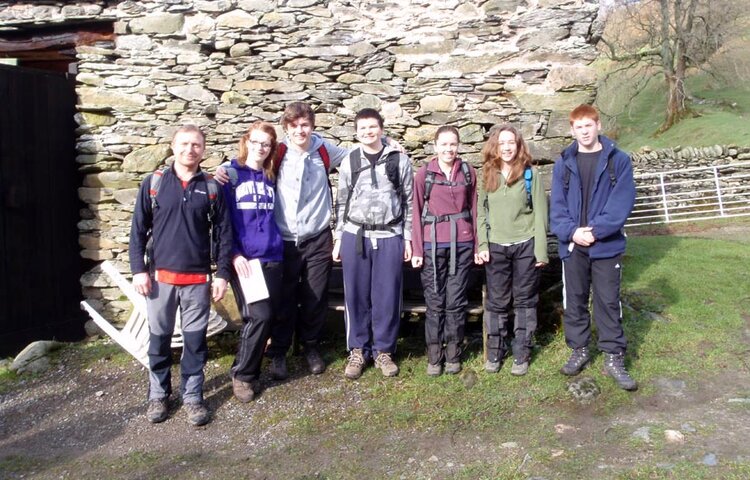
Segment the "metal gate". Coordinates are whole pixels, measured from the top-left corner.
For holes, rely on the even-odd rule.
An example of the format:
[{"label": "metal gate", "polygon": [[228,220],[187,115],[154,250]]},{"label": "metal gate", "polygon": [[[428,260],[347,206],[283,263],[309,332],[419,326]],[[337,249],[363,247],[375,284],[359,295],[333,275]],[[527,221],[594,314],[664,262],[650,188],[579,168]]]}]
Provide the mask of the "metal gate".
[{"label": "metal gate", "polygon": [[82,297],[79,279],[82,273],[82,264],[77,243],[80,202],[77,197],[77,189],[81,182],[75,163],[75,90],[63,74],[0,65],[0,355],[14,354],[29,341],[40,339],[72,340],[83,337],[84,316],[77,306]]}]

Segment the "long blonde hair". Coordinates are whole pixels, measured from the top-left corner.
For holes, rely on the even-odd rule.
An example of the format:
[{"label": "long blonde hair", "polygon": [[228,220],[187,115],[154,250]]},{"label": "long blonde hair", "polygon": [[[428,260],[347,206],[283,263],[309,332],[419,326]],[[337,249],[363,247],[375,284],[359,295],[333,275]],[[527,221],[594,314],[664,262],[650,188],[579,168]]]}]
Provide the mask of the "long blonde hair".
[{"label": "long blonde hair", "polygon": [[271,146],[270,150],[262,165],[265,176],[274,182],[275,178],[275,173],[273,167],[278,145],[276,132],[273,126],[269,123],[262,121],[257,121],[250,125],[248,130],[241,138],[239,142],[237,160],[240,164],[245,165],[248,156],[247,141],[249,141],[251,133],[255,130],[259,130],[269,135]]},{"label": "long blonde hair", "polygon": [[492,130],[490,135],[482,150],[483,163],[482,167],[483,177],[483,183],[485,191],[490,192],[496,191],[499,186],[499,178],[503,162],[499,153],[499,137],[502,132],[507,131],[512,133],[515,138],[517,150],[515,158],[510,163],[511,171],[505,182],[510,186],[523,177],[524,171],[526,167],[531,166],[532,159],[527,145],[519,131],[511,125],[506,124]]}]

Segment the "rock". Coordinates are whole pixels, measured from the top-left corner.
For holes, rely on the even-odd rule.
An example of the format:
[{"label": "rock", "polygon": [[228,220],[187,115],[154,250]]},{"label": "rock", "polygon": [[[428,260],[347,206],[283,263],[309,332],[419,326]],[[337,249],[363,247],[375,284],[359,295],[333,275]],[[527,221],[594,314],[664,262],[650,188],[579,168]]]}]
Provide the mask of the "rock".
[{"label": "rock", "polygon": [[750,398],[730,398],[732,399],[728,399],[728,403],[733,403],[746,404],[750,404]]},{"label": "rock", "polygon": [[243,29],[252,27],[258,24],[258,18],[250,14],[243,10],[235,10],[221,15],[215,20],[218,27],[230,29]]},{"label": "rock", "polygon": [[377,96],[368,94],[363,94],[343,101],[344,106],[350,110],[356,112],[364,108],[373,108],[379,110],[380,106],[382,102]]},{"label": "rock", "polygon": [[684,396],[684,391],[686,387],[686,381],[679,379],[672,379],[661,377],[655,379],[654,383],[658,390],[663,394],[669,396],[680,397]]},{"label": "rock", "polygon": [[251,49],[250,44],[242,42],[243,43],[237,43],[232,46],[229,50],[229,55],[233,58],[245,56],[251,53]]},{"label": "rock", "polygon": [[684,423],[679,427],[684,431],[690,433],[695,433],[697,430],[689,423]]},{"label": "rock", "polygon": [[77,88],[81,109],[104,110],[116,110],[131,111],[136,109],[141,110],[148,102],[146,95],[125,93],[111,90],[85,87]]},{"label": "rock", "polygon": [[80,112],[75,115],[76,122],[80,125],[103,126],[107,126],[115,124],[117,120],[114,116],[110,115],[90,112]]},{"label": "rock", "polygon": [[574,399],[580,403],[585,404],[592,402],[598,397],[601,392],[600,388],[593,378],[584,376],[571,381],[568,386],[568,392],[572,395]]},{"label": "rock", "polygon": [[718,460],[716,455],[712,453],[708,453],[703,457],[702,462],[704,465],[709,466],[717,466],[718,464]]},{"label": "rock", "polygon": [[135,150],[126,156],[123,162],[122,167],[123,171],[128,172],[154,172],[171,154],[171,146],[164,144],[158,144]]},{"label": "rock", "polygon": [[516,442],[505,442],[500,445],[502,447],[500,448],[510,449],[514,449],[518,448],[518,443]]},{"label": "rock", "polygon": [[631,436],[634,438],[642,440],[646,442],[650,442],[650,427],[646,426],[637,429],[633,432]]},{"label": "rock", "polygon": [[249,97],[233,91],[229,91],[223,93],[221,97],[221,102],[225,104],[248,105],[254,104]]},{"label": "rock", "polygon": [[572,433],[576,431],[576,428],[570,425],[562,424],[556,424],[554,427],[556,433],[561,434]]},{"label": "rock", "polygon": [[188,85],[181,85],[169,87],[166,89],[171,94],[188,101],[197,101],[210,103],[218,101],[215,95],[208,90],[196,84],[192,84]]},{"label": "rock", "polygon": [[11,365],[10,369],[18,374],[27,373],[38,373],[50,368],[50,362],[48,356],[49,353],[62,347],[64,343],[53,341],[46,341],[42,340],[33,342],[23,349],[14,359]]},{"label": "rock", "polygon": [[664,430],[665,440],[669,443],[680,443],[678,444],[684,443],[684,435],[680,431],[674,430]]},{"label": "rock", "polygon": [[419,101],[421,111],[430,112],[448,112],[455,111],[457,107],[457,104],[455,96],[441,95],[437,95],[433,96],[426,96]]},{"label": "rock", "polygon": [[162,13],[154,13],[144,17],[140,17],[132,19],[129,24],[131,31],[136,34],[171,34],[181,31],[184,21],[184,14]]},{"label": "rock", "polygon": [[459,375],[459,377],[464,385],[466,389],[471,389],[476,383],[478,379],[476,372],[470,368],[464,368]]},{"label": "rock", "polygon": [[589,87],[595,84],[597,80],[596,71],[592,68],[587,66],[573,65],[565,65],[551,68],[546,78],[545,82],[553,91],[558,91],[583,87]]},{"label": "rock", "polygon": [[278,0],[238,0],[238,7],[243,10],[250,12],[267,12],[272,11],[277,8],[278,4]]}]

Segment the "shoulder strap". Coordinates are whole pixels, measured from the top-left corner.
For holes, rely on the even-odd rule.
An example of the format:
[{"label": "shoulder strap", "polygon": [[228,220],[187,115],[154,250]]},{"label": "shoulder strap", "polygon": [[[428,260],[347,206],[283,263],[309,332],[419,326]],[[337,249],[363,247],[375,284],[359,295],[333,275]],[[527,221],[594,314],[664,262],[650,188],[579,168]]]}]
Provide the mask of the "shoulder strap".
[{"label": "shoulder strap", "polygon": [[402,191],[399,166],[400,160],[400,152],[396,151],[390,151],[386,159],[386,174],[389,180],[393,185],[398,194],[401,195]]},{"label": "shoulder strap", "polygon": [[275,174],[278,174],[280,167],[282,161],[285,156],[286,152],[288,148],[286,144],[282,143],[278,143],[277,148],[276,155],[274,159],[273,166],[273,170]]},{"label": "shoulder strap", "polygon": [[607,159],[607,168],[609,175],[611,186],[614,187],[616,183],[616,178],[614,168],[614,163],[612,162],[612,158],[610,155]]},{"label": "shoulder strap", "polygon": [[330,157],[323,143],[321,145],[318,150],[319,155],[320,155],[326,171],[326,173],[328,173],[330,169]]},{"label": "shoulder strap", "polygon": [[527,202],[527,206],[531,209],[533,209],[532,192],[532,179],[533,173],[531,167],[527,166],[524,171],[524,177],[526,193]]},{"label": "shoulder strap", "polygon": [[154,171],[150,179],[149,194],[151,201],[151,206],[153,211],[158,205],[156,199],[159,190],[163,175],[171,167],[167,166],[164,166]]}]

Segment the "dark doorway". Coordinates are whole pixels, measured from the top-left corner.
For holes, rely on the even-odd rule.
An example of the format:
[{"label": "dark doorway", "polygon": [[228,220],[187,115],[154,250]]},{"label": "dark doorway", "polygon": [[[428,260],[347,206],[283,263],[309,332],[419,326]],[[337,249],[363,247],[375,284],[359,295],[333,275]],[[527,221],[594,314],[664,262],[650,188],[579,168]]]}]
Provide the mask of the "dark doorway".
[{"label": "dark doorway", "polygon": [[82,296],[79,280],[82,273],[82,264],[77,241],[80,203],[77,197],[77,188],[82,184],[75,162],[75,93],[73,85],[63,74],[26,68],[0,66],[0,185],[0,356],[14,354],[28,342],[40,339],[74,340],[82,338],[85,318],[78,306]]}]

